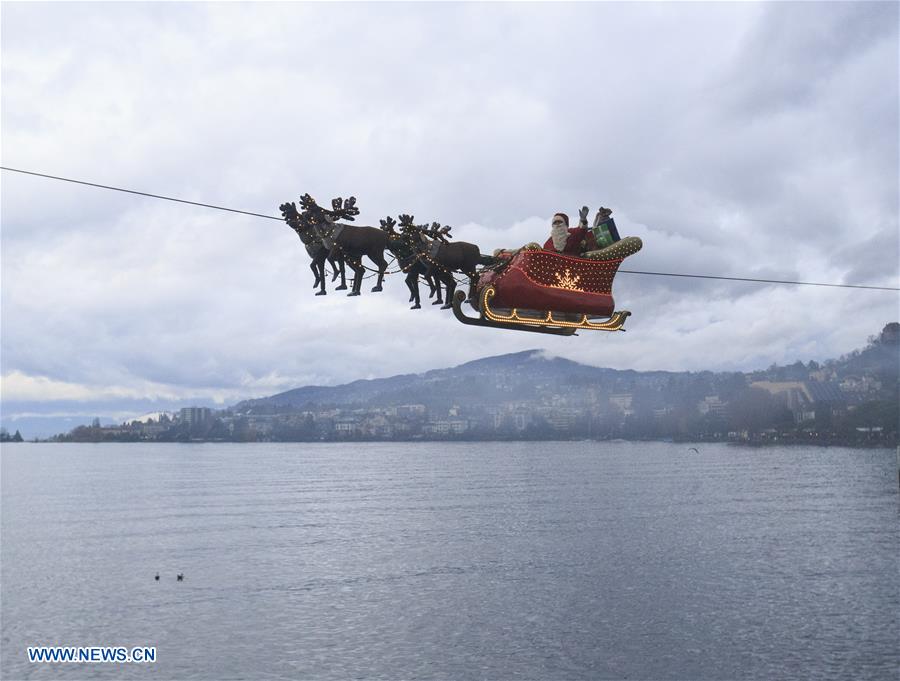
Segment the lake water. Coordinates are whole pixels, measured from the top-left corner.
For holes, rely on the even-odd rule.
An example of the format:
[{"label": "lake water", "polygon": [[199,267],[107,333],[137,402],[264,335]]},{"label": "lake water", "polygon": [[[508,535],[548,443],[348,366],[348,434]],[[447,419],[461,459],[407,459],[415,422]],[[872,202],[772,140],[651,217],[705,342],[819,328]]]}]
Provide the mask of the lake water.
[{"label": "lake water", "polygon": [[[93,445],[23,444],[2,447],[2,667],[2,679],[379,679],[651,679],[896,678],[900,664],[900,534],[896,452],[831,448],[754,449],[700,444],[698,454],[677,443],[525,443]],[[40,664],[27,661],[27,646],[156,646],[154,664]]]}]

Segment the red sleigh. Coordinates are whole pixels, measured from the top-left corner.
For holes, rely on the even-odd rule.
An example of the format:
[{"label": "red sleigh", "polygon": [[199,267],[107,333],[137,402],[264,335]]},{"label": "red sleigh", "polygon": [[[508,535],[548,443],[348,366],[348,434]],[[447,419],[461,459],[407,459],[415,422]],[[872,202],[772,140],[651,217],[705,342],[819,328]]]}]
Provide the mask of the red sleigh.
[{"label": "red sleigh", "polygon": [[635,239],[612,252],[618,257],[607,259],[592,259],[568,256],[539,249],[529,250],[524,249],[506,258],[499,256],[507,262],[482,270],[469,303],[480,313],[478,317],[468,317],[461,308],[467,296],[458,290],[453,301],[454,314],[464,324],[564,335],[571,335],[580,330],[621,331],[630,311],[614,311],[612,292],[613,279],[623,259],[640,248],[640,240]]}]

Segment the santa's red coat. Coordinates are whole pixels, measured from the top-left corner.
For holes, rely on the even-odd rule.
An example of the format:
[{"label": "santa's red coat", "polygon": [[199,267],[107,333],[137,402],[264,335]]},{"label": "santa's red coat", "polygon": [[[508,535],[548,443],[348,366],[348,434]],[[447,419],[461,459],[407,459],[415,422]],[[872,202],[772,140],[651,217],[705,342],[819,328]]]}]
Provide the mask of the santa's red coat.
[{"label": "santa's red coat", "polygon": [[[577,227],[575,228],[569,228],[566,243],[562,251],[557,251],[553,243],[552,236],[545,242],[543,249],[552,252],[560,252],[565,255],[578,256],[585,252],[598,249],[593,233],[586,227]],[[582,241],[586,242],[582,247]]]}]

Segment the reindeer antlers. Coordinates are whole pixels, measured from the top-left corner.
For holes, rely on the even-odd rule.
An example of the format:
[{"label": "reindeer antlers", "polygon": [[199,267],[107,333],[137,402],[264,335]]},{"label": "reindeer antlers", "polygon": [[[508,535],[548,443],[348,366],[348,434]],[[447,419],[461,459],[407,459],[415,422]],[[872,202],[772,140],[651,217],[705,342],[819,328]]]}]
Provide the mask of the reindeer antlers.
[{"label": "reindeer antlers", "polygon": [[356,198],[352,196],[346,200],[340,197],[333,199],[331,203],[332,210],[327,210],[318,205],[314,198],[310,194],[306,193],[301,196],[300,201],[301,206],[304,212],[314,215],[316,219],[320,220],[326,218],[331,221],[342,219],[353,221],[355,216],[359,214],[359,210],[356,206]]},{"label": "reindeer antlers", "polygon": [[340,197],[336,198],[332,200],[332,207],[331,216],[335,219],[345,219],[353,222],[355,216],[359,214],[359,210],[356,206],[356,198],[352,196],[348,199],[344,200]]},{"label": "reindeer antlers", "polygon": [[284,202],[279,208],[287,225],[299,234],[304,228],[302,216],[298,213],[295,202]]},{"label": "reindeer antlers", "polygon": [[283,216],[283,218],[287,223],[293,227],[299,220],[300,216],[297,211],[296,204],[293,202],[282,203],[279,208]]},{"label": "reindeer antlers", "polygon": [[449,233],[452,227],[448,226],[443,226],[443,228],[439,222],[432,222],[430,226],[431,227],[425,226],[421,229],[425,234],[434,239],[439,239],[445,242],[450,238],[451,238]]},{"label": "reindeer antlers", "polygon": [[[300,198],[300,205],[303,212],[307,214],[307,220],[311,217],[313,221],[320,221],[324,219],[332,221],[343,219],[352,221],[360,212],[356,204],[356,197],[352,196],[346,199],[338,197],[331,200],[331,210],[323,209],[309,193],[304,193]],[[399,219],[399,228],[404,229],[416,229],[433,238],[439,238],[445,241],[450,238],[451,226],[442,226],[439,222],[432,222],[430,226],[425,225],[417,226],[414,222],[414,216],[409,214],[400,214]],[[281,204],[280,208],[285,220],[300,218],[295,202]],[[398,223],[390,215],[384,220],[380,220],[381,228],[391,232]]]},{"label": "reindeer antlers", "polygon": [[318,210],[322,210],[318,205],[313,197],[310,194],[306,193],[301,196],[300,201],[301,206],[303,210],[309,212]]}]

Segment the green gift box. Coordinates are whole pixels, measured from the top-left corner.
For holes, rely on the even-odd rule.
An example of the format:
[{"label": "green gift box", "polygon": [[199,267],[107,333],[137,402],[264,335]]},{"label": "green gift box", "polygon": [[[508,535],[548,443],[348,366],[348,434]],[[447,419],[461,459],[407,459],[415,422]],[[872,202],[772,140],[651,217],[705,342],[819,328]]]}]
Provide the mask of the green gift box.
[{"label": "green gift box", "polygon": [[610,217],[592,228],[592,232],[595,238],[598,248],[602,249],[620,240],[620,237],[616,227],[614,218]]}]

